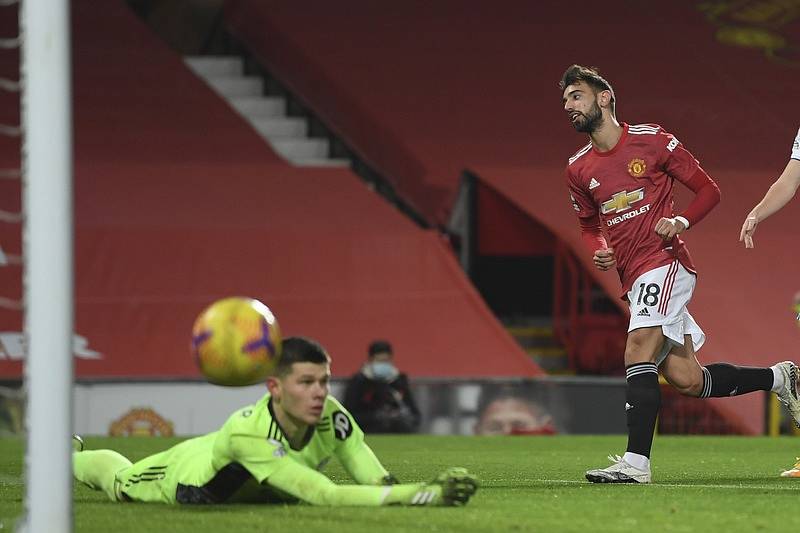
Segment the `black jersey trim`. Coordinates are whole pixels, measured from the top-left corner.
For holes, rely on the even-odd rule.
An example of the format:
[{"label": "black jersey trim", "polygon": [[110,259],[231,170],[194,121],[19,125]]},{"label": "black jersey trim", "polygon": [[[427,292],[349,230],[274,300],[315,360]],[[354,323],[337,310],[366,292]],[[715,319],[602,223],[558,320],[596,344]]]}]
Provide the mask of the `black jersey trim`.
[{"label": "black jersey trim", "polygon": [[245,468],[238,463],[230,463],[218,471],[214,477],[203,486],[195,486],[178,484],[176,491],[176,501],[180,504],[215,504],[224,503],[246,483],[252,476]]},{"label": "black jersey trim", "polygon": [[309,426],[299,446],[296,448],[292,446],[285,432],[280,425],[274,412],[272,402],[272,398],[270,398],[267,404],[268,411],[271,419],[267,435],[268,439],[284,440],[291,449],[295,451],[300,451],[310,442],[315,432],[316,426]]}]

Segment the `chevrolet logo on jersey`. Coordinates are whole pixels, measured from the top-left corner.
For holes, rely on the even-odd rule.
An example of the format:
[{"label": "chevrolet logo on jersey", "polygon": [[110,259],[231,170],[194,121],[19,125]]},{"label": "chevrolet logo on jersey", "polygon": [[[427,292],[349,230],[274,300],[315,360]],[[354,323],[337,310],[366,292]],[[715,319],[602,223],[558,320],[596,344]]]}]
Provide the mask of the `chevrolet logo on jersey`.
[{"label": "chevrolet logo on jersey", "polygon": [[631,192],[623,191],[614,194],[610,200],[602,203],[601,208],[602,214],[606,215],[612,213],[618,213],[630,209],[634,203],[638,202],[644,199],[644,187]]}]

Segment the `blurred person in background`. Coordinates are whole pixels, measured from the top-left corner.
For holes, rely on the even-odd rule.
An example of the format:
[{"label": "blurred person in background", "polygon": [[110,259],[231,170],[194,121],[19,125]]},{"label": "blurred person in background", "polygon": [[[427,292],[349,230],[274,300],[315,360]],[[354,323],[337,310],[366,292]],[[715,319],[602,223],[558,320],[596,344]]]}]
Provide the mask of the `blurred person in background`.
[{"label": "blurred person in background", "polygon": [[375,340],[368,346],[368,359],[361,368],[350,380],[347,385],[344,404],[364,430],[371,433],[409,433],[418,431],[421,417],[411,392],[407,376],[395,366],[392,345],[384,340]]},{"label": "blurred person in background", "polygon": [[552,435],[556,433],[552,418],[545,408],[527,395],[519,387],[503,386],[499,388],[486,384],[482,389],[478,405],[478,420],[475,426],[475,434],[480,435]]}]

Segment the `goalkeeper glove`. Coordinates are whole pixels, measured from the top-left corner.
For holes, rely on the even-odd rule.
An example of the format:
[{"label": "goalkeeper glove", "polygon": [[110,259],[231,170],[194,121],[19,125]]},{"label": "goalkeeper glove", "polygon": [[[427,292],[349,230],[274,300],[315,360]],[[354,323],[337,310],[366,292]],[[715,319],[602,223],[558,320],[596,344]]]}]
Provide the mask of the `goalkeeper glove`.
[{"label": "goalkeeper glove", "polygon": [[460,506],[466,504],[470,498],[477,490],[477,478],[465,469],[458,467],[450,467],[430,482],[422,486],[412,497],[410,501],[411,505]]}]

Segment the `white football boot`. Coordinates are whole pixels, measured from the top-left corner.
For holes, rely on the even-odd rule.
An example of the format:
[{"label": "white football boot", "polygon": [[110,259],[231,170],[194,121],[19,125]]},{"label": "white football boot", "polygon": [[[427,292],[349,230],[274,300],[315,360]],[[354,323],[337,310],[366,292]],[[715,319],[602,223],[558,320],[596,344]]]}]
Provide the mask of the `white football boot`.
[{"label": "white football boot", "polygon": [[797,461],[792,468],[781,473],[781,477],[785,477],[800,478],[800,458],[797,458]]},{"label": "white football boot", "polygon": [[608,458],[613,464],[607,468],[601,469],[590,470],[586,472],[585,476],[587,480],[593,483],[650,483],[651,479],[651,473],[649,469],[645,470],[641,470],[629,464],[621,457],[617,455],[609,455]]},{"label": "white football boot", "polygon": [[800,428],[800,401],[797,390],[797,380],[799,371],[797,365],[790,361],[785,361],[775,365],[783,375],[784,379],[783,387],[777,393],[779,399],[786,407],[793,419],[796,426]]}]

